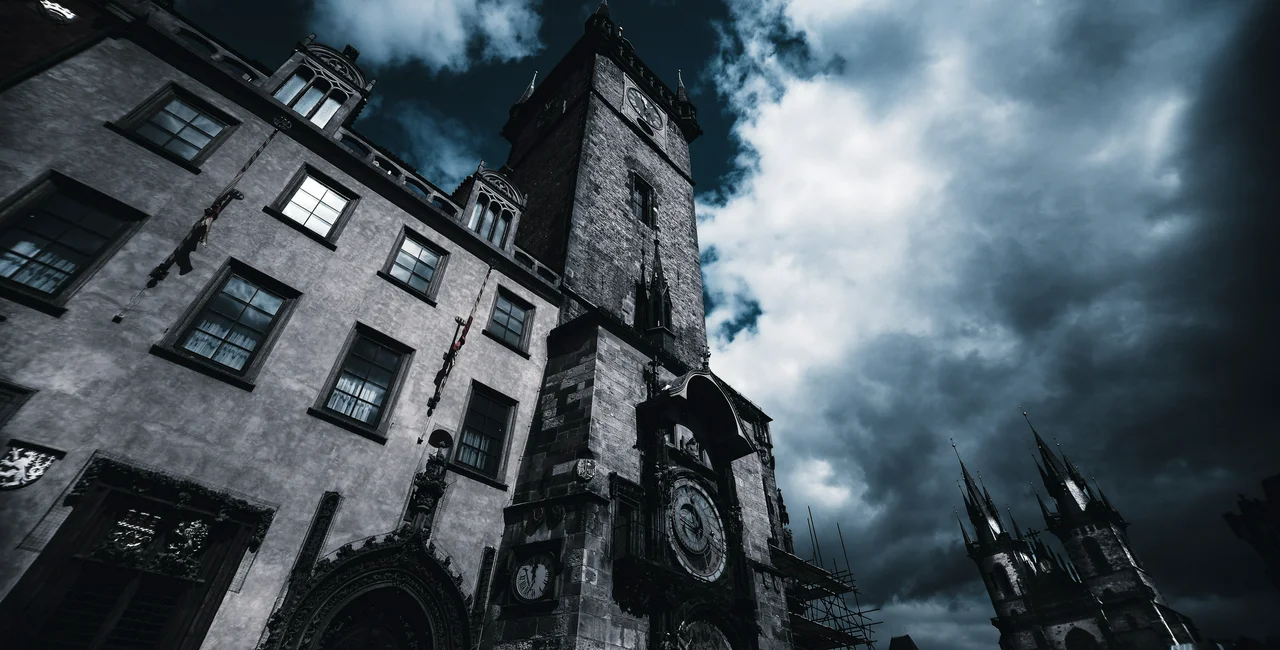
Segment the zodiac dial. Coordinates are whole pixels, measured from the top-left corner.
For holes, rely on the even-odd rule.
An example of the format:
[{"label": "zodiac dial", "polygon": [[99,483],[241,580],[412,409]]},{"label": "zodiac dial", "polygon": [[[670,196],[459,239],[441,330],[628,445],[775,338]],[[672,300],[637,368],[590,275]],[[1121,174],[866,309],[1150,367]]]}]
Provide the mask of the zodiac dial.
[{"label": "zodiac dial", "polygon": [[707,582],[715,581],[723,572],[726,564],[724,528],[717,510],[709,495],[693,479],[681,478],[676,480],[670,491],[668,509],[668,519],[672,547],[680,564],[694,577]]}]

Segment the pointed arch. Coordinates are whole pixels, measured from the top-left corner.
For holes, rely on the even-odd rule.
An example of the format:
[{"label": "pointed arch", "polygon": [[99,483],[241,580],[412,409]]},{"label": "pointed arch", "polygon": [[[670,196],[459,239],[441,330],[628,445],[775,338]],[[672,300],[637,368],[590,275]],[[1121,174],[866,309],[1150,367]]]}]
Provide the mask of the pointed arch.
[{"label": "pointed arch", "polygon": [[369,539],[359,550],[349,545],[340,549],[335,560],[321,563],[312,577],[304,583],[290,587],[298,592],[269,621],[263,650],[337,650],[328,646],[342,635],[334,626],[346,625],[345,614],[367,608],[369,599],[384,599],[397,605],[408,616],[420,610],[428,640],[404,650],[448,650],[471,647],[468,613],[471,600],[460,591],[460,576],[454,576],[436,556],[434,548],[416,531]]},{"label": "pointed arch", "polygon": [[1109,560],[1096,539],[1089,536],[1085,536],[1082,541],[1083,548],[1092,566],[1094,575],[1106,574],[1111,572],[1111,568]]},{"label": "pointed arch", "polygon": [[1101,650],[1102,647],[1095,636],[1083,628],[1077,627],[1071,630],[1065,637],[1065,644],[1066,650]]}]

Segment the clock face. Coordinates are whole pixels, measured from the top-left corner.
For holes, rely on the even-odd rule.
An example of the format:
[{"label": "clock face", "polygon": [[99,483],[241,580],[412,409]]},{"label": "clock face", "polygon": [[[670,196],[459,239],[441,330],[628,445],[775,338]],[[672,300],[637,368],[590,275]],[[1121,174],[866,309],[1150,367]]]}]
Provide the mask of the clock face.
[{"label": "clock face", "polygon": [[698,621],[682,626],[680,633],[680,648],[690,650],[732,650],[731,646],[723,632],[713,624],[703,621]]},{"label": "clock face", "polygon": [[655,131],[660,131],[663,127],[663,111],[634,87],[627,89],[627,99],[638,115],[643,124]]},{"label": "clock face", "polygon": [[671,489],[668,507],[668,522],[672,547],[680,564],[693,576],[704,581],[714,581],[722,574],[726,564],[724,528],[718,513],[709,495],[695,482],[687,478],[679,478]]},{"label": "clock face", "polygon": [[547,555],[541,553],[526,558],[519,563],[513,577],[513,590],[518,598],[525,601],[533,601],[543,598],[546,593],[552,574],[553,566],[551,558]]}]

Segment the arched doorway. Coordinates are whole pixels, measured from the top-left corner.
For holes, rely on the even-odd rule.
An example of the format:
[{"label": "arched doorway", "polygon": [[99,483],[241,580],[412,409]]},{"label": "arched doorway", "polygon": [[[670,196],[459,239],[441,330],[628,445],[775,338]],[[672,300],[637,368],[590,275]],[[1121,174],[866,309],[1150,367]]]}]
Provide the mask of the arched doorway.
[{"label": "arched doorway", "polygon": [[422,608],[408,593],[393,587],[383,587],[362,594],[343,606],[331,620],[321,636],[318,650],[428,650],[432,648],[430,624]]},{"label": "arched doorway", "polygon": [[1066,635],[1065,640],[1066,650],[1101,650],[1101,646],[1095,637],[1087,631],[1081,628],[1074,628]]}]

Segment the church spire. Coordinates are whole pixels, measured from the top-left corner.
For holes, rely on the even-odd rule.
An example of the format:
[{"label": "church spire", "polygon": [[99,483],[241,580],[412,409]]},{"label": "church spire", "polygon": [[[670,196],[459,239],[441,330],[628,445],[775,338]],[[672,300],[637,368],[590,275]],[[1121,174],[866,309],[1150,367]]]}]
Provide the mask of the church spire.
[{"label": "church spire", "polygon": [[953,439],[952,445],[962,470],[962,494],[964,498],[966,509],[980,542],[989,542],[993,541],[1005,532],[997,510],[988,492],[975,481],[960,457]]},{"label": "church spire", "polygon": [[601,0],[600,4],[594,13],[595,15],[599,15],[603,16],[607,18],[611,18],[610,11],[606,0]]},{"label": "church spire", "polygon": [[1064,461],[1051,449],[1031,423],[1027,412],[1023,410],[1023,414],[1033,435],[1037,449],[1043,462],[1043,466],[1038,465],[1043,483],[1056,504],[1059,514],[1075,511],[1083,512],[1093,498],[1082,479],[1076,478],[1078,471]]},{"label": "church spire", "polygon": [[677,86],[676,95],[677,101],[686,103],[689,102],[689,98],[688,93],[682,78],[682,70],[677,70]]},{"label": "church spire", "polygon": [[531,80],[516,103],[516,106],[521,105],[529,99],[535,90],[538,72],[539,71],[535,71]]}]

